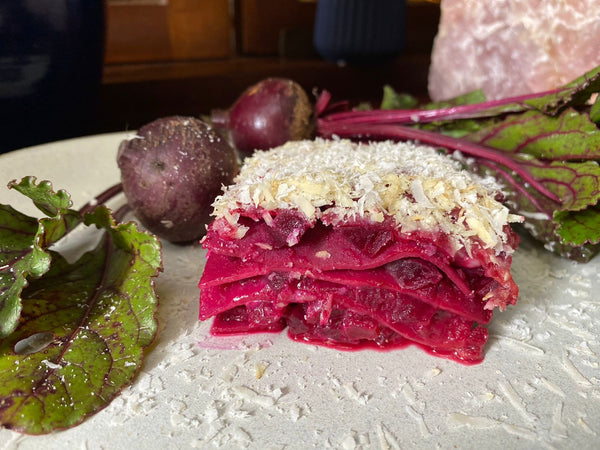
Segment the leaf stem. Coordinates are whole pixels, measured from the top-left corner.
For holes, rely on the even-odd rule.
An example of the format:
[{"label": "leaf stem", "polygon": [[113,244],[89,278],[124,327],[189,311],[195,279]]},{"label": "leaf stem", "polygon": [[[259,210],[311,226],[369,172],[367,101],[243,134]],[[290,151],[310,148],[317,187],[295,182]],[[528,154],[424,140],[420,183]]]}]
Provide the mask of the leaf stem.
[{"label": "leaf stem", "polygon": [[[556,93],[557,90],[553,90],[493,100],[471,104],[459,105],[436,109],[401,109],[385,110],[379,109],[364,111],[346,111],[322,115],[321,119],[325,121],[343,121],[348,124],[407,124],[424,123],[442,120],[453,120],[496,116],[501,113],[517,112],[535,108],[524,103],[528,100],[539,98]],[[319,115],[328,108],[321,106]],[[318,98],[321,103],[326,100]]]},{"label": "leaf stem", "polygon": [[546,210],[541,206],[538,200],[519,183],[507,172],[494,163],[489,161],[482,160],[477,162],[478,163],[493,170],[501,176],[516,190],[531,202],[532,204],[537,210],[550,216]]},{"label": "leaf stem", "polygon": [[79,209],[79,213],[82,217],[86,214],[94,210],[97,206],[105,203],[109,200],[117,195],[122,192],[123,188],[121,183],[117,183],[107,189],[103,192],[87,203],[81,208]]}]

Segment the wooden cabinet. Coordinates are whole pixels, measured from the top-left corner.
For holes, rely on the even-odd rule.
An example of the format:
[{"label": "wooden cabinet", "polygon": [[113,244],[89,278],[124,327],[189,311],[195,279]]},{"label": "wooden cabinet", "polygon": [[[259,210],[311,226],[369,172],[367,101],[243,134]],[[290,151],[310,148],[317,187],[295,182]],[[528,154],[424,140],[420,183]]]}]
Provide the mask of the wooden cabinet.
[{"label": "wooden cabinet", "polygon": [[232,56],[232,23],[228,0],[187,0],[147,1],[143,2],[121,0],[107,2],[106,64],[163,61],[177,61],[226,58]]},{"label": "wooden cabinet", "polygon": [[[239,54],[248,55],[272,56],[276,55],[289,56],[285,54],[291,52],[295,55],[308,55],[312,47],[312,31],[316,8],[316,1],[286,0],[235,0],[235,26],[237,41],[237,47]],[[301,49],[302,44],[307,48]]]},{"label": "wooden cabinet", "polygon": [[[318,0],[107,0],[106,64],[195,61],[251,57],[318,58],[312,47],[312,32]],[[429,2],[408,0],[407,12],[406,53],[429,52],[436,32],[439,19],[439,5]]]}]

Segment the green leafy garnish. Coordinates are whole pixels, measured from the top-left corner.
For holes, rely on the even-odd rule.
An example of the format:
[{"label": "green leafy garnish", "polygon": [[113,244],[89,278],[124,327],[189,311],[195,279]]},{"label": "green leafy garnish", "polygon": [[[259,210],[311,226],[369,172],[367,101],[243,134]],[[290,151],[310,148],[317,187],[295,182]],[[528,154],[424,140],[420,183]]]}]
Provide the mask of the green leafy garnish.
[{"label": "green leafy garnish", "polygon": [[[505,194],[514,211],[525,216],[527,229],[531,235],[545,244],[546,248],[558,254],[585,263],[600,251],[600,229],[595,225],[600,223],[600,211],[597,207],[600,197],[600,131],[586,112],[580,112],[570,106],[553,116],[534,110],[513,115],[496,122],[488,122],[486,126],[474,133],[464,136],[470,140],[500,150],[523,160],[523,167],[560,198],[560,203],[550,202],[525,183],[509,184],[496,170],[490,173],[502,182]],[[545,214],[548,218],[540,218]]]},{"label": "green leafy garnish", "polygon": [[[4,336],[0,343],[0,421],[4,427],[32,434],[40,434],[73,426],[104,407],[133,379],[141,364],[143,351],[155,338],[157,327],[155,316],[158,300],[154,290],[153,280],[162,268],[160,244],[157,237],[138,231],[134,223],[116,224],[106,206],[98,206],[83,217],[71,208],[70,197],[63,191],[54,192],[49,182],[35,183],[35,179],[30,177],[9,185],[32,199],[36,205],[47,217],[38,220],[24,215],[5,205],[0,205],[0,220],[3,225],[0,235],[1,279],[0,325]],[[103,230],[102,238],[96,247],[71,263],[49,247],[81,223]]]},{"label": "green leafy garnish", "polygon": [[587,113],[583,114],[572,108],[567,108],[555,116],[549,116],[534,110],[525,112],[517,115],[512,115],[501,121],[490,123],[470,135],[470,139],[489,146],[516,154],[522,153],[534,156],[540,159],[550,161],[589,160],[597,159],[600,154],[600,131]]},{"label": "green leafy garnish", "polygon": [[411,95],[405,93],[397,92],[389,85],[384,85],[383,90],[383,95],[382,100],[380,105],[380,109],[386,110],[397,109],[407,109],[416,107],[418,104],[418,99]]},{"label": "green leafy garnish", "polygon": [[69,209],[71,202],[65,191],[53,192],[51,184],[45,180],[36,186],[34,177],[26,177],[19,183],[13,182],[8,185],[31,198],[36,206],[48,217],[37,220],[20,213],[8,205],[0,205],[0,285],[0,338],[5,337],[12,332],[17,326],[21,309],[20,293],[27,283],[28,277],[40,277],[50,268],[51,257],[45,250],[82,221],[77,212]]}]

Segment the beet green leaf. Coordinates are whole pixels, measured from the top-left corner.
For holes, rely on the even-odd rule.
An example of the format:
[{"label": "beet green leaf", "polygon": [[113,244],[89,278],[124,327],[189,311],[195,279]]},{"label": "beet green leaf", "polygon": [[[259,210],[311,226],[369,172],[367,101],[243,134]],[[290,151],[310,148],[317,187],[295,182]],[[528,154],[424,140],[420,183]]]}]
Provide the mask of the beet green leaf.
[{"label": "beet green leaf", "polygon": [[40,277],[49,269],[51,259],[46,249],[82,221],[76,212],[68,209],[72,205],[69,196],[63,191],[54,192],[50,183],[44,180],[37,185],[34,177],[26,177],[18,183],[14,180],[9,186],[31,198],[38,209],[48,216],[39,220],[22,214],[8,205],[0,205],[0,338],[5,337],[17,327],[21,309],[20,293],[27,284],[28,277]]},{"label": "beet green leaf", "polygon": [[567,160],[598,159],[600,155],[600,131],[587,114],[581,113],[571,108],[567,108],[557,116],[549,116],[536,111],[528,111],[521,114],[508,116],[505,120],[494,123],[490,123],[484,128],[472,134],[469,138],[482,144],[514,153],[525,153],[544,160]]},{"label": "beet green leaf", "polygon": [[386,110],[393,109],[407,109],[416,107],[418,104],[418,100],[414,96],[405,93],[397,92],[389,85],[384,85],[383,90],[383,94],[380,106],[380,109]]},{"label": "beet green leaf", "polygon": [[569,83],[557,89],[544,94],[536,95],[532,98],[525,100],[525,104],[547,114],[554,115],[559,111],[566,106],[584,106],[589,100],[592,94],[600,92],[600,66],[597,66]]},{"label": "beet green leaf", "polygon": [[556,213],[554,218],[558,225],[556,232],[562,239],[562,241],[576,246],[588,244],[598,244],[600,241],[600,208],[596,206],[580,211],[561,211]]},{"label": "beet green leaf", "polygon": [[[133,378],[140,366],[144,348],[154,340],[157,328],[155,317],[158,300],[154,291],[153,279],[162,268],[160,243],[154,236],[138,231],[134,223],[116,224],[107,207],[99,206],[83,218],[84,223],[104,230],[103,237],[95,249],[86,253],[76,262],[70,263],[58,253],[35,244],[39,242],[47,244],[60,235],[40,225],[47,218],[36,220],[15,212],[12,208],[3,207],[0,221],[11,226],[0,237],[4,260],[12,247],[16,250],[12,257],[26,269],[19,268],[18,280],[22,283],[21,293],[12,292],[23,308],[5,309],[16,315],[18,327],[0,341],[0,423],[7,428],[32,434],[42,434],[76,425],[108,404]],[[42,183],[36,186],[30,178],[20,190],[30,196],[42,211],[53,214],[52,230],[67,230],[73,223],[66,221],[60,226],[56,223],[61,218],[78,216],[76,211],[65,209],[71,203],[66,194],[54,194],[47,188],[47,197],[40,193],[49,186]],[[27,243],[34,242],[32,255],[22,256]]]},{"label": "beet green leaf", "polygon": [[597,206],[600,199],[600,167],[596,161],[541,161],[532,156],[520,154],[514,156],[519,160],[521,167],[540,181],[550,190],[560,197],[561,203],[554,202],[533,189],[516,176],[512,176],[514,183],[507,183],[506,171],[500,176],[502,169],[495,165],[480,166],[479,170],[498,179],[502,184],[507,203],[515,213],[522,214],[526,220],[525,227],[533,237],[543,242],[546,248],[562,256],[582,262],[588,262],[600,249],[600,226],[594,228],[595,224],[600,224],[600,210]]}]

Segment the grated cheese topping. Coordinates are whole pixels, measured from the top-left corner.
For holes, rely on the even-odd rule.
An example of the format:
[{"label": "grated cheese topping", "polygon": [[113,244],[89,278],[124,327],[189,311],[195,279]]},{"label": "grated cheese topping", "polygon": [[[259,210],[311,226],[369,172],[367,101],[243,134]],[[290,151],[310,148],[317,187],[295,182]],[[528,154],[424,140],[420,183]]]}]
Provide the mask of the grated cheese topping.
[{"label": "grated cheese topping", "polygon": [[239,211],[248,208],[271,210],[290,208],[300,210],[312,221],[320,219],[325,213],[334,225],[350,218],[363,217],[381,223],[385,217],[393,217],[399,230],[406,233],[419,230],[440,231],[449,235],[458,248],[465,246],[469,248],[473,237],[478,237],[484,247],[502,251],[507,238],[502,228],[508,223],[523,221],[520,216],[510,214],[508,209],[494,198],[500,187],[492,178],[483,178],[464,170],[456,159],[440,154],[435,148],[411,143],[380,142],[358,143],[343,139],[327,140],[318,138],[314,140],[293,141],[271,150],[256,152],[246,160],[233,185],[224,188],[224,193],[215,199],[213,215],[227,219],[230,224],[235,226],[239,217]]}]

